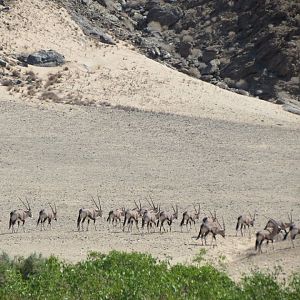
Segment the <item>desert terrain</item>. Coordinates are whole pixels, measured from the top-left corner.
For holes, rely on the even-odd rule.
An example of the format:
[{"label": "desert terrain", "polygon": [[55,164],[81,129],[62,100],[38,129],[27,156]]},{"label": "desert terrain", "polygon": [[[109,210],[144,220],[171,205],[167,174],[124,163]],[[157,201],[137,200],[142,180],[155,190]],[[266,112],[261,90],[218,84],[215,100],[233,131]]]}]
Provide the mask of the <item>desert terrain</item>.
[{"label": "desert terrain", "polygon": [[[132,46],[120,43],[114,46],[103,45],[87,38],[63,8],[58,8],[54,3],[24,0],[12,3],[10,11],[2,15],[4,20],[0,27],[4,47],[0,52],[14,61],[13,54],[51,48],[65,55],[67,62],[64,66],[55,68],[23,67],[12,65],[12,69],[19,70],[21,80],[30,69],[41,81],[34,94],[28,94],[30,83],[9,90],[0,85],[0,162],[1,198],[0,249],[11,255],[27,255],[35,251],[47,256],[53,254],[69,261],[84,259],[89,251],[107,252],[113,250],[148,252],[161,259],[170,259],[172,263],[190,263],[202,247],[207,250],[206,258],[214,262],[224,255],[226,267],[234,279],[254,268],[272,269],[280,264],[286,275],[300,269],[300,244],[298,236],[293,249],[289,240],[276,242],[274,251],[270,245],[261,255],[254,254],[254,232],[265,227],[266,217],[287,220],[287,213],[293,210],[294,221],[300,224],[300,169],[300,117],[284,111],[280,106],[229,92],[183,74],[152,61],[134,51]],[[180,215],[171,233],[124,232],[119,228],[109,227],[106,220],[109,210],[123,206],[131,208],[139,199],[144,205],[149,194],[164,210],[171,210],[171,205],[178,204]],[[193,204],[201,203],[201,218],[211,210],[216,210],[219,216],[223,216],[226,224],[226,238],[217,237],[217,247],[203,247],[195,240],[199,224],[189,232],[181,231],[179,225],[182,213],[187,209],[193,211]],[[90,195],[96,196],[98,191],[105,215],[97,220],[97,231],[91,226],[88,232],[78,232],[75,226],[79,208],[93,206]],[[34,218],[26,220],[26,230],[12,235],[8,229],[9,211],[22,207],[18,197],[29,199]],[[259,212],[250,238],[235,237],[236,220],[239,214],[255,211]],[[36,226],[39,210],[47,206],[49,201],[58,207],[58,219],[51,230],[41,231]],[[52,85],[47,84],[50,74],[63,74]],[[59,96],[53,101],[42,96],[46,90]]]}]

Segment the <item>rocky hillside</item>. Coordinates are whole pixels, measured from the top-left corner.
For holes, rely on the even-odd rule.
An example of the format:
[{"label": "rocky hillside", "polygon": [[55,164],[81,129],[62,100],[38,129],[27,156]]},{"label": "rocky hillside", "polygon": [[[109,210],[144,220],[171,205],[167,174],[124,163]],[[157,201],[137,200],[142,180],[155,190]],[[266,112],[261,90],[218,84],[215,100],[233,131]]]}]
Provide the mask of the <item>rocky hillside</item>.
[{"label": "rocky hillside", "polygon": [[296,100],[300,101],[300,5],[298,1],[282,0],[273,1],[267,0],[165,0],[126,0],[56,0],[65,6],[87,33],[108,43],[114,43],[107,33],[116,38],[130,41],[150,57],[167,65],[174,67],[180,71],[227,89],[243,94],[256,96],[262,99],[279,103]]}]

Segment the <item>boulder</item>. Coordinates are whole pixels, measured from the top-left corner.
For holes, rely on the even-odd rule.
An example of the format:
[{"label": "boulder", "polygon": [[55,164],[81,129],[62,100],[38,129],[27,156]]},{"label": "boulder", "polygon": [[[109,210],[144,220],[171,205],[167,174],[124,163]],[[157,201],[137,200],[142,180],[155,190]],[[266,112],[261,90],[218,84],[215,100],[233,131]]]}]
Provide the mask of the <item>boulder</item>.
[{"label": "boulder", "polygon": [[220,51],[216,48],[212,47],[207,47],[203,52],[202,60],[207,63],[215,59],[217,56],[219,52]]},{"label": "boulder", "polygon": [[157,7],[155,6],[149,10],[147,17],[147,21],[148,23],[154,21],[158,22],[163,26],[171,26],[177,23],[180,19],[182,14],[180,10],[172,8],[162,7]]},{"label": "boulder", "polygon": [[294,114],[300,115],[300,108],[293,105],[288,104],[284,104],[286,105],[283,105],[283,108],[284,110]]},{"label": "boulder", "polygon": [[213,60],[209,62],[207,66],[202,72],[203,75],[218,75],[220,74],[220,70],[219,69],[217,60]]},{"label": "boulder", "polygon": [[179,54],[183,57],[186,58],[190,55],[192,47],[192,44],[189,42],[181,41],[183,42],[179,42],[176,46],[176,49]]},{"label": "boulder", "polygon": [[53,50],[42,50],[35,52],[27,56],[26,61],[28,64],[46,67],[51,67],[61,65],[65,63],[65,61],[64,56]]}]

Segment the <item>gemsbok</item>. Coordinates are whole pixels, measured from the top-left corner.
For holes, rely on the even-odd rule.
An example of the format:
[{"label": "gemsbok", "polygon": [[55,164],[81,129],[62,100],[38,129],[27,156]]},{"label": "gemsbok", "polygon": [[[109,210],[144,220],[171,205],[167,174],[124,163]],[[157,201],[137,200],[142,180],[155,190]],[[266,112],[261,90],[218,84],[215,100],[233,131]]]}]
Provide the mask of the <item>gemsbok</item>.
[{"label": "gemsbok", "polygon": [[55,204],[54,205],[54,209],[50,203],[49,204],[51,211],[46,211],[48,210],[42,209],[39,213],[39,217],[37,223],[37,227],[40,223],[41,227],[41,230],[45,229],[45,223],[48,219],[48,227],[49,225],[51,229],[52,228],[52,224],[51,226],[52,220],[58,221],[57,220],[57,208]]},{"label": "gemsbok", "polygon": [[175,219],[178,219],[178,207],[176,204],[176,210],[172,204],[173,213],[169,213],[164,211],[160,212],[159,217],[157,223],[157,228],[160,224],[160,233],[161,231],[162,227],[165,232],[166,230],[164,226],[164,224],[166,221],[169,226],[169,228],[171,233],[172,224]]},{"label": "gemsbok", "polygon": [[153,228],[155,232],[155,229],[156,225],[159,218],[160,212],[160,207],[159,205],[155,205],[152,199],[150,198],[152,203],[148,202],[151,207],[150,209],[144,211],[142,217],[142,228],[143,230],[146,224],[147,226],[147,230],[149,234],[151,228]]},{"label": "gemsbok", "polygon": [[139,207],[136,202],[135,200],[134,202],[136,207],[132,209],[127,209],[124,214],[123,227],[123,232],[125,231],[125,227],[127,224],[128,232],[133,230],[132,229],[133,223],[135,223],[137,229],[139,232],[138,221],[139,217],[142,216],[142,213],[144,210],[141,205],[141,203],[139,200]]},{"label": "gemsbok", "polygon": [[289,232],[287,234],[286,239],[289,233],[290,234],[292,246],[295,247],[294,242],[295,239],[298,234],[300,234],[300,227],[295,224],[292,224],[290,227]]},{"label": "gemsbok", "polygon": [[253,217],[249,211],[249,215],[240,215],[237,220],[236,229],[236,237],[238,233],[239,228],[242,236],[244,236],[243,231],[247,226],[248,228],[249,238],[251,235],[250,230],[250,226],[252,226],[253,228],[254,224],[256,215],[256,211],[254,211]]},{"label": "gemsbok", "polygon": [[197,241],[201,236],[202,246],[203,244],[203,238],[205,242],[205,245],[207,245],[206,237],[210,232],[212,235],[212,240],[210,245],[212,245],[213,241],[214,240],[217,246],[216,239],[216,235],[221,235],[224,239],[225,237],[225,223],[223,218],[222,216],[223,225],[222,227],[218,221],[219,220],[213,221],[209,218],[210,219],[206,218],[206,221],[201,224],[199,233],[196,239]]},{"label": "gemsbok", "polygon": [[[10,212],[9,226],[9,230],[11,227],[12,233],[18,232],[18,231],[20,223],[22,222],[23,231],[25,232],[25,230],[24,226],[26,218],[31,217],[32,217],[32,212],[29,204],[27,198],[25,198],[26,200],[27,206],[25,203],[20,197],[19,199],[22,203],[26,209],[25,210],[23,209],[14,210]],[[18,225],[17,231],[15,231],[14,226],[17,221]]]},{"label": "gemsbok", "polygon": [[214,213],[213,215],[211,211],[209,211],[209,212],[211,216],[205,216],[202,220],[202,224],[206,224],[210,225],[211,224],[213,225],[218,224],[221,228],[221,226],[217,218],[217,214],[215,209]]},{"label": "gemsbok", "polygon": [[189,231],[188,226],[189,224],[190,226],[190,231],[193,223],[195,228],[196,220],[199,220],[200,216],[200,205],[199,203],[198,210],[196,208],[194,204],[194,212],[190,213],[189,214],[186,210],[183,214],[182,219],[180,224],[181,230],[182,232],[182,226],[186,226],[187,231]]},{"label": "gemsbok", "polygon": [[108,216],[107,221],[108,222],[114,226],[117,226],[118,223],[121,224],[121,219],[124,215],[125,217],[125,208],[120,208],[122,209],[117,208],[119,209],[112,210],[110,211]]},{"label": "gemsbok", "polygon": [[80,230],[80,222],[82,231],[84,230],[83,227],[83,223],[85,222],[86,218],[88,222],[86,230],[88,231],[90,220],[93,220],[95,229],[96,231],[96,224],[95,224],[97,216],[98,217],[102,217],[102,209],[100,199],[98,195],[97,194],[98,200],[98,205],[96,202],[93,197],[94,196],[91,196],[92,200],[96,207],[97,208],[81,208],[79,211],[78,217],[77,220],[77,227],[79,232]]},{"label": "gemsbok", "polygon": [[292,217],[292,213],[291,211],[290,215],[288,215],[290,223],[289,231],[288,231],[284,237],[284,240],[286,240],[289,234],[290,234],[292,246],[295,247],[294,242],[295,239],[298,234],[300,234],[300,227],[296,225],[293,221]]},{"label": "gemsbok", "polygon": [[272,243],[273,249],[274,251],[274,244],[273,246],[274,239],[276,236],[276,235],[280,233],[281,229],[276,221],[272,219],[270,219],[267,224],[265,228],[265,229],[262,230],[257,232],[256,235],[255,250],[259,252],[257,253],[262,253],[262,245],[263,241],[266,241],[268,245],[269,241],[273,242]]}]

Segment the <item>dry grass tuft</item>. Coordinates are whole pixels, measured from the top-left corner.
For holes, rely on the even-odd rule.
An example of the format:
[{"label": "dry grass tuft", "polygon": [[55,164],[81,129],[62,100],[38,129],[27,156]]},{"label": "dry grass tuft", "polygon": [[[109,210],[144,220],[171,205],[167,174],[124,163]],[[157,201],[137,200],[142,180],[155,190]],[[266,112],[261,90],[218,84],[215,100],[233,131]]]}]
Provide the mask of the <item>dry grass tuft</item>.
[{"label": "dry grass tuft", "polygon": [[43,92],[41,95],[42,100],[50,100],[57,103],[61,102],[61,98],[55,93],[51,91],[45,91],[47,92]]}]

